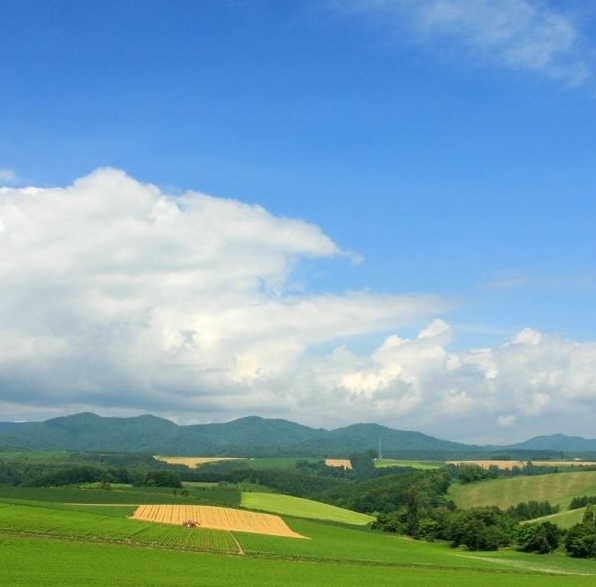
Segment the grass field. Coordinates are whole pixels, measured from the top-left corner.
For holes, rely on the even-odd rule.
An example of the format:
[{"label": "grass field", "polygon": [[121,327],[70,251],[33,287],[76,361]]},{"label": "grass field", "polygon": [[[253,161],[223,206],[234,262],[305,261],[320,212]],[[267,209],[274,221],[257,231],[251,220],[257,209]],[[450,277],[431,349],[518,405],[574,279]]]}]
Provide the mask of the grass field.
[{"label": "grass field", "polygon": [[525,501],[548,501],[554,505],[559,505],[562,510],[566,510],[573,497],[587,495],[596,495],[596,471],[578,471],[544,475],[503,478],[465,485],[453,484],[450,489],[450,496],[459,508],[467,508],[486,505],[495,505],[503,509]]},{"label": "grass field", "polygon": [[242,492],[241,505],[246,508],[297,517],[331,521],[348,524],[359,525],[364,525],[374,521],[374,517],[315,501],[280,494],[255,492]]},{"label": "grass field", "polygon": [[328,587],[335,584],[344,587],[360,587],[364,584],[373,584],[378,587],[394,587],[399,584],[413,587],[521,587],[585,587],[594,585],[594,576],[549,576],[522,569],[489,571],[485,569],[453,569],[448,572],[441,568],[379,565],[364,565],[324,562],[308,563],[286,560],[245,557],[223,557],[217,555],[170,551],[157,551],[145,548],[75,542],[46,538],[22,538],[11,536],[0,536],[0,545],[5,561],[11,562],[0,566],[0,583],[17,587],[104,587],[111,584],[122,587],[184,587],[193,584],[221,587],[238,586],[283,587]]},{"label": "grass field", "polygon": [[52,488],[18,487],[0,486],[0,498],[66,503],[109,504],[144,504],[148,503],[163,504],[197,504],[197,503],[226,505],[234,507],[238,506],[240,502],[240,491],[233,486],[222,487],[218,485],[190,484],[184,487],[184,492],[179,489],[152,487],[135,487],[128,485],[111,486],[109,490],[103,489],[95,485],[84,487],[65,486]]},{"label": "grass field", "polygon": [[242,554],[249,556],[282,558],[310,562],[336,562],[369,566],[376,565],[463,570],[482,570],[494,572],[513,571],[559,573],[590,573],[596,577],[596,561],[576,560],[560,555],[537,557],[509,551],[488,554],[471,553],[464,550],[450,548],[445,544],[432,544],[365,529],[296,518],[283,517],[291,529],[309,540],[262,535],[236,531],[229,532],[139,521],[126,518],[124,508],[119,512],[109,505],[109,512],[104,512],[101,506],[84,506],[84,511],[63,508],[64,503],[17,503],[0,502],[0,541],[10,538],[40,538],[73,542],[91,542],[119,546],[125,550],[133,546],[153,548],[156,557],[160,557],[163,550],[183,550],[197,553]]},{"label": "grass field", "polygon": [[374,465],[378,468],[399,467],[410,467],[418,469],[436,469],[445,466],[445,462],[423,461],[415,461],[395,459],[383,459],[381,460],[376,460]]},{"label": "grass field", "polygon": [[[502,469],[511,469],[515,467],[522,468],[526,466],[529,461],[511,460],[488,460],[471,460],[447,461],[447,464],[460,465],[477,465],[484,468],[495,467]],[[596,461],[568,460],[537,460],[532,462],[533,466],[544,467],[556,467],[562,470],[573,470],[574,468],[593,467],[596,465]]]},{"label": "grass field", "polygon": [[[372,518],[317,502],[270,493],[242,492],[242,507],[278,514],[290,529],[308,540],[230,530],[216,530],[205,527],[186,528],[179,524],[164,524],[130,519],[138,504],[205,504],[205,495],[228,501],[241,500],[238,488],[195,484],[187,485],[188,496],[178,490],[121,486],[112,489],[65,487],[53,489],[0,487],[0,550],[6,563],[0,566],[0,583],[17,587],[92,586],[115,584],[121,587],[179,586],[193,584],[252,586],[306,585],[310,587],[355,586],[373,580],[376,586],[449,587],[582,587],[596,584],[596,560],[573,559],[560,553],[542,556],[527,554],[508,549],[492,552],[472,552],[442,543],[428,543],[370,530],[366,525]],[[494,480],[452,488],[452,496],[461,507],[493,503],[503,508],[528,500],[546,500],[566,508],[572,496],[596,494],[596,472],[574,472]],[[582,510],[564,511],[548,518],[567,528],[581,518]]]},{"label": "grass field", "polygon": [[63,460],[68,458],[71,453],[63,450],[45,450],[47,451],[40,450],[36,451],[32,450],[31,451],[25,450],[14,450],[7,449],[3,450],[0,450],[0,458],[4,460],[30,461],[33,462],[44,462],[55,460]]},{"label": "grass field", "polygon": [[581,523],[586,508],[577,508],[579,509],[561,511],[557,513],[539,518],[538,521],[549,521],[554,523],[562,529],[567,529],[578,523]]},{"label": "grass field", "polygon": [[[27,501],[4,497],[0,501],[0,549],[7,564],[0,566],[0,584],[32,587],[117,584],[122,587],[201,584],[218,585],[326,585],[359,586],[367,580],[381,586],[408,584],[414,587],[487,586],[529,587],[582,586],[595,584],[596,562],[592,560],[576,560],[559,554],[541,557],[505,550],[494,553],[474,553],[440,544],[424,543],[359,527],[286,516],[288,510],[305,506],[283,496],[278,506],[285,509],[284,520],[293,531],[310,539],[304,540],[234,531],[229,532],[131,520],[131,507],[107,503],[74,505],[58,501],[59,492],[51,492],[52,501]],[[270,500],[273,494],[262,494],[256,498]]]}]

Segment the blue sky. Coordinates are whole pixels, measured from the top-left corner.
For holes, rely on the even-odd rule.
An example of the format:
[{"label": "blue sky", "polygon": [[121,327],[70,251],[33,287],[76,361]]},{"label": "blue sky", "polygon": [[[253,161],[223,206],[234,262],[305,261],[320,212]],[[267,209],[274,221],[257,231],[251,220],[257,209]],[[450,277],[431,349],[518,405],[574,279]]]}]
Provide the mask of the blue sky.
[{"label": "blue sky", "polygon": [[555,432],[593,436],[596,392],[595,230],[596,88],[596,6],[577,0],[225,0],[65,1],[6,0],[0,22],[0,186],[0,276],[6,296],[0,307],[0,419],[42,419],[86,409],[108,415],[159,414],[183,423],[227,420],[249,414],[280,417],[327,428],[365,420],[467,442],[507,442]]}]

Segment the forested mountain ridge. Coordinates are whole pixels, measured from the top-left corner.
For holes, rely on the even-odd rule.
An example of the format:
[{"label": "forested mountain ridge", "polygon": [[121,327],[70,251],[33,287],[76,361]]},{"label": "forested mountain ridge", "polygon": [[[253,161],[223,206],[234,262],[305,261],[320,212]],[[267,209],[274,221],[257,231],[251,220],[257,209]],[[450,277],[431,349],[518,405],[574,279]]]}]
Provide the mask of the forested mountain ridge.
[{"label": "forested mountain ridge", "polygon": [[468,445],[439,439],[418,432],[397,430],[376,424],[359,423],[333,430],[317,429],[280,419],[272,419],[253,416],[242,418],[226,423],[191,425],[182,426],[163,418],[147,415],[128,418],[104,417],[88,412],[52,419],[42,422],[0,422],[0,447],[11,448],[92,451],[117,451],[146,452],[154,454],[241,456],[318,456],[347,457],[355,451],[376,450],[381,446],[384,456],[430,458],[473,458],[503,450],[520,451],[538,451],[544,454],[566,451],[587,452],[596,451],[596,441],[561,435],[541,437],[508,447]]}]

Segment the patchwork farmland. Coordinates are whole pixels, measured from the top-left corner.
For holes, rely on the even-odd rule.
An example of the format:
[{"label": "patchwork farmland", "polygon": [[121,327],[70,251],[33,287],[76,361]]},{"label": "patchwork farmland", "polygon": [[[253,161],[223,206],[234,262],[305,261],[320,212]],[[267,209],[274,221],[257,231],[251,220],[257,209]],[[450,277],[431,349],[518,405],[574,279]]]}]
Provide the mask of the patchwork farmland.
[{"label": "patchwork farmland", "polygon": [[[181,485],[167,486],[98,482],[45,487],[0,485],[0,547],[11,564],[0,570],[1,584],[44,585],[103,585],[108,582],[128,587],[188,584],[194,580],[203,580],[213,586],[259,584],[358,585],[367,580],[379,585],[409,584],[413,587],[451,587],[466,585],[525,587],[575,587],[592,585],[596,572],[594,561],[566,556],[562,546],[549,556],[524,553],[512,546],[480,553],[461,546],[453,547],[440,537],[432,543],[370,528],[374,517],[355,511],[353,497],[374,497],[379,489],[395,500],[401,487],[397,482],[425,479],[442,480],[441,473],[413,471],[418,464],[433,469],[437,464],[400,461],[405,470],[393,475],[379,475],[362,483],[350,479],[350,473],[323,469],[323,459],[309,461],[293,457],[257,458],[238,463],[239,481],[232,483],[224,466],[222,481],[200,481],[201,471],[184,470]],[[578,469],[573,472],[501,479],[465,485],[454,482],[448,495],[464,510],[472,504],[489,505],[496,495],[518,504],[519,500],[542,499],[565,506],[571,495],[595,495],[594,472]],[[280,493],[264,481],[309,480],[317,473],[337,479],[326,497],[337,504],[344,499],[345,507]],[[562,514],[582,516],[581,510]],[[339,493],[344,487],[355,493]],[[298,485],[302,491],[311,487]]]},{"label": "patchwork farmland", "polygon": [[141,505],[135,511],[131,518],[144,521],[180,525],[195,525],[206,528],[219,530],[243,532],[297,538],[305,537],[291,530],[279,516],[275,515],[220,507],[184,505],[159,505]]}]

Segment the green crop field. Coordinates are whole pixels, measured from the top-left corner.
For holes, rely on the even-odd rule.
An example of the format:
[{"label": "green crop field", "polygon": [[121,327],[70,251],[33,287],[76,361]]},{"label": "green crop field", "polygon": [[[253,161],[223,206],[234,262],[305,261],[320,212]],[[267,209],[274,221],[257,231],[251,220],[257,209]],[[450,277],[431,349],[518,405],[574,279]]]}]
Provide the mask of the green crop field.
[{"label": "green crop field", "polygon": [[[472,552],[442,543],[428,543],[372,530],[367,525],[371,517],[313,501],[270,493],[242,492],[242,507],[280,514],[291,529],[307,539],[301,539],[162,524],[129,519],[138,503],[203,503],[209,498],[240,502],[240,493],[236,487],[188,484],[185,491],[152,487],[115,486],[108,490],[97,486],[48,488],[0,487],[0,549],[7,564],[0,566],[1,584],[31,587],[116,584],[120,587],[199,584],[220,585],[328,585],[359,585],[364,581],[374,581],[378,586],[407,584],[416,587],[494,586],[523,587],[581,587],[596,581],[596,560],[572,559],[559,552],[547,556],[531,555],[507,549],[489,553]],[[484,489],[484,499],[511,494],[513,503],[532,499],[567,500],[575,495],[596,494],[595,473],[582,472],[533,477],[513,478],[457,487],[457,491]],[[559,523],[570,525],[581,517],[582,510],[558,513]]]},{"label": "green crop field", "polygon": [[95,484],[88,486],[64,486],[52,488],[20,487],[0,486],[0,499],[20,499],[36,501],[44,501],[65,503],[90,504],[102,503],[107,504],[141,504],[145,503],[164,504],[222,504],[232,506],[238,506],[240,502],[240,491],[234,487],[222,487],[218,485],[204,486],[185,486],[183,491],[179,489],[152,487],[135,487],[128,485],[114,485],[107,489],[102,489]]},{"label": "green crop field", "polygon": [[583,516],[586,508],[579,508],[572,510],[564,510],[557,513],[542,517],[537,519],[537,521],[549,521],[554,523],[562,529],[568,529],[574,525],[582,522]]},{"label": "green crop field", "polygon": [[374,521],[374,517],[323,503],[306,499],[273,493],[251,492],[242,492],[241,505],[246,508],[297,517],[325,520],[348,524],[364,525]]},{"label": "green crop field", "polygon": [[[208,584],[214,587],[226,585],[308,585],[312,587],[334,585],[355,586],[371,580],[378,586],[407,584],[413,587],[497,586],[520,587],[581,587],[593,584],[596,576],[596,562],[592,560],[575,560],[558,553],[544,557],[505,550],[493,553],[474,553],[442,544],[426,543],[354,526],[283,516],[289,526],[307,540],[152,523],[128,519],[130,506],[91,504],[75,505],[58,501],[58,493],[44,490],[52,494],[50,501],[28,501],[7,497],[0,499],[0,548],[5,564],[0,567],[0,581],[6,585],[36,587],[116,584],[120,587]],[[281,505],[288,509],[292,501],[282,497]],[[260,499],[270,499],[272,494],[264,494]]]},{"label": "green crop field", "polygon": [[285,560],[170,551],[137,547],[67,541],[50,538],[23,538],[11,536],[0,536],[0,546],[5,562],[0,568],[0,580],[2,584],[20,587],[104,587],[111,584],[122,587],[184,587],[194,584],[213,587],[246,586],[276,587],[287,586],[328,587],[332,585],[355,587],[371,583],[379,587],[394,587],[399,584],[412,587],[513,587],[587,587],[594,584],[594,576],[548,576],[519,568],[512,571],[502,570],[493,572],[487,570],[426,568],[406,566],[370,565],[325,562],[307,563]]},{"label": "green crop field", "polygon": [[27,462],[43,462],[43,463],[54,460],[66,460],[72,453],[62,450],[40,450],[36,451],[3,449],[5,450],[0,450],[0,458],[4,460],[15,460]]},{"label": "green crop field", "polygon": [[398,467],[410,467],[418,469],[436,469],[445,466],[445,462],[423,461],[415,461],[396,459],[384,459],[375,461],[375,467],[379,468]]},{"label": "green crop field", "polygon": [[450,496],[459,508],[467,508],[486,505],[495,505],[504,509],[522,502],[533,501],[548,501],[554,505],[559,505],[562,510],[566,509],[573,497],[588,495],[596,495],[596,471],[585,471],[581,472],[566,472],[544,475],[503,478],[465,485],[453,484],[450,489]]},{"label": "green crop field", "polygon": [[313,464],[321,461],[321,459],[311,458],[281,457],[259,457],[257,458],[251,458],[244,462],[247,467],[255,469],[293,469],[298,461],[305,461]]}]

